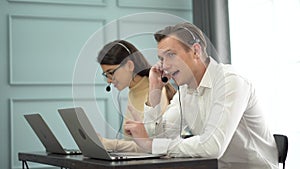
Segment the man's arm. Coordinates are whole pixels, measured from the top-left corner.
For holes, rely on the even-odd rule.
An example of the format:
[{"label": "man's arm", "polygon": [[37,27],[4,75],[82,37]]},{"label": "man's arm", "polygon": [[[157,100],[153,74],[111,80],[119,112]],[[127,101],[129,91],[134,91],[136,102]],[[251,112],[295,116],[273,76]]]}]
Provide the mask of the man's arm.
[{"label": "man's arm", "polygon": [[209,110],[210,112],[209,118],[205,122],[205,126],[201,129],[199,133],[193,133],[195,136],[186,139],[182,139],[179,137],[176,139],[153,139],[152,149],[152,153],[159,154],[168,154],[169,156],[180,157],[213,157],[218,158],[222,156],[231,140],[246,109],[248,104],[249,98],[251,94],[251,85],[246,81],[234,75],[228,77],[221,83],[216,85],[214,89],[213,97],[213,101],[211,106]]},{"label": "man's arm", "polygon": [[124,127],[125,131],[127,134],[132,136],[137,145],[141,146],[140,147],[143,151],[151,153],[152,151],[152,139],[149,138],[143,123],[135,121],[132,121],[128,120],[125,125]]}]

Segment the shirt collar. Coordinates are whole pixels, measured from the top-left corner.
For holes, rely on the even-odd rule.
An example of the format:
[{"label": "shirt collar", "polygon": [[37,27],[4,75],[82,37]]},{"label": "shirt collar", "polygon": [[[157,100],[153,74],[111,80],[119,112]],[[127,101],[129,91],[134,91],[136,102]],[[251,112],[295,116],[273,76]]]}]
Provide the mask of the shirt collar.
[{"label": "shirt collar", "polygon": [[199,85],[196,89],[192,89],[188,88],[188,93],[199,93],[201,95],[203,94],[204,88],[212,88],[212,79],[213,75],[217,69],[216,70],[216,66],[219,64],[211,57],[209,57],[209,62],[206,70]]}]

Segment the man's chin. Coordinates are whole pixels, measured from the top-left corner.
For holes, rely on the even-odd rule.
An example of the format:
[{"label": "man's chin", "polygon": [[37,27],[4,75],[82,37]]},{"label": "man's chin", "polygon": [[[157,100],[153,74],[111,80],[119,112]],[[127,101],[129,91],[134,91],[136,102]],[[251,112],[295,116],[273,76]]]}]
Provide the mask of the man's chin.
[{"label": "man's chin", "polygon": [[121,86],[117,85],[115,87],[118,91],[122,91],[123,89]]}]

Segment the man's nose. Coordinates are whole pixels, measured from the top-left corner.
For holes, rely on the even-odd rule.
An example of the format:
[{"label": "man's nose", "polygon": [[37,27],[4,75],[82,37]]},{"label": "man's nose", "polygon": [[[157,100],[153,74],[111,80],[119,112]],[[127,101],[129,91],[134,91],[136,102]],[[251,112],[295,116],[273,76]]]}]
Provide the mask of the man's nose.
[{"label": "man's nose", "polygon": [[164,58],[162,65],[163,70],[168,70],[170,67],[170,63],[165,59]]}]

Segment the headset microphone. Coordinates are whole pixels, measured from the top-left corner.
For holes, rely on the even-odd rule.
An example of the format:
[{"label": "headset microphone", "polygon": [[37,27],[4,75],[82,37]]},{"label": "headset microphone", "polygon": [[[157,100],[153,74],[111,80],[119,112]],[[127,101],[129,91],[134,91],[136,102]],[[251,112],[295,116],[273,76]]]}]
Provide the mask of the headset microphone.
[{"label": "headset microphone", "polygon": [[169,79],[165,76],[162,76],[161,79],[163,83],[167,83]]},{"label": "headset microphone", "polygon": [[161,80],[163,83],[167,83],[169,79],[167,79],[169,78],[164,75],[169,72],[165,71],[162,71],[161,76]]},{"label": "headset microphone", "polygon": [[108,83],[110,84],[106,87],[106,91],[109,92],[111,91],[111,86],[110,88],[111,83]]}]

